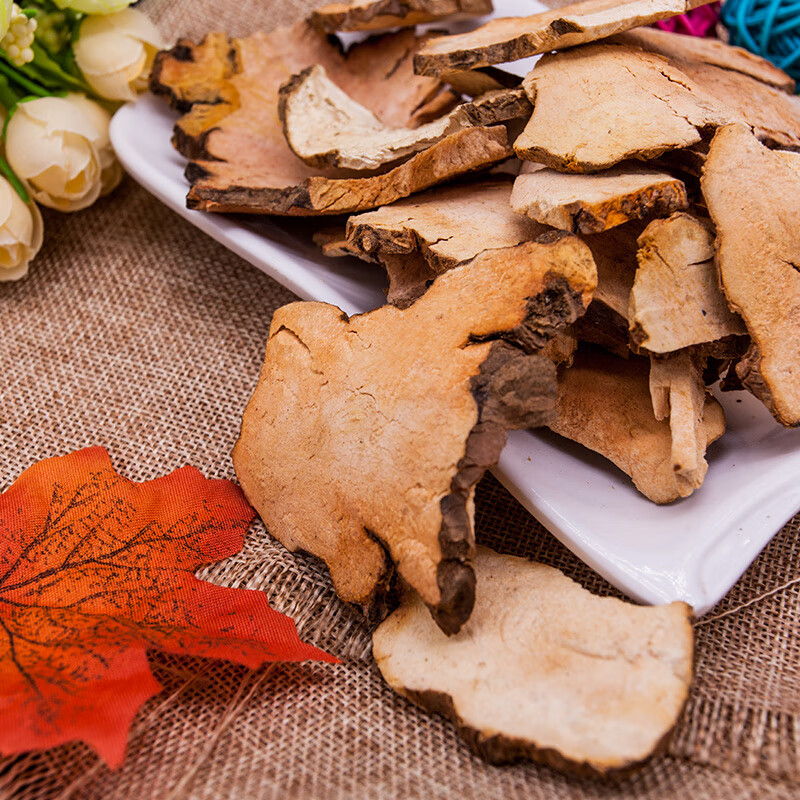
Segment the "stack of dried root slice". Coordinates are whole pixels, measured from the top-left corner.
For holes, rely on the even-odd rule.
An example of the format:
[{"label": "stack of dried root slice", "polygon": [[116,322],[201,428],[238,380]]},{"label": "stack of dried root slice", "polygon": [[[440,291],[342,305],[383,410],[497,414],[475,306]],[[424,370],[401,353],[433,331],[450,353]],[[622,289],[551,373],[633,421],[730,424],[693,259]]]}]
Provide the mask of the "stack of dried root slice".
[{"label": "stack of dried root slice", "polygon": [[[292,550],[306,550],[326,562],[338,594],[379,622],[373,649],[387,682],[411,699],[454,720],[472,749],[494,762],[528,757],[595,776],[625,771],[653,754],[675,723],[687,695],[692,669],[690,609],[681,603],[649,609],[590,595],[552,568],[475,548],[474,488],[486,469],[496,464],[509,430],[545,426],[607,456],[652,500],[667,504],[698,490],[707,471],[706,446],[724,433],[724,414],[706,386],[751,390],[783,425],[800,425],[800,104],[788,76],[744,50],[640,27],[701,4],[695,0],[594,0],[528,17],[491,21],[467,35],[418,37],[416,22],[486,13],[487,0],[359,0],[320,8],[305,23],[240,40],[210,33],[200,45],[184,41],[156,58],[151,87],[184,113],[175,128],[174,145],[188,158],[189,206],[207,211],[335,217],[314,237],[328,256],[354,255],[387,270],[388,305],[352,318],[326,303],[292,303],[273,317],[260,380],[246,411],[233,458],[241,485],[273,535]],[[328,33],[400,27],[342,51]],[[545,53],[522,83],[494,64]]]}]

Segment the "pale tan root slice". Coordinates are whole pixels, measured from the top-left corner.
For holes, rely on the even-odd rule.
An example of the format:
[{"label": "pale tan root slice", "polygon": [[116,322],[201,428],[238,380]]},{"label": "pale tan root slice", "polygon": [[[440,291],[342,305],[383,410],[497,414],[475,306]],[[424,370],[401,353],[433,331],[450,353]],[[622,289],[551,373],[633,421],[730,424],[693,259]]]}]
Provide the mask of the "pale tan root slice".
[{"label": "pale tan root slice", "polygon": [[450,72],[439,77],[459,94],[474,98],[492,91],[497,91],[516,88],[522,83],[522,77],[494,67],[487,67],[479,69]]},{"label": "pale tan root slice", "polygon": [[731,308],[741,314],[751,338],[751,348],[735,369],[744,386],[763,402],[784,426],[800,425],[800,225],[800,171],[793,167],[785,154],[768,151],[743,124],[720,129],[713,139],[701,182],[703,194],[717,231],[716,248],[722,286]]},{"label": "pale tan root slice", "polygon": [[589,0],[526,17],[512,17],[493,19],[470,33],[435,38],[417,53],[414,60],[416,73],[426,75],[438,75],[458,69],[467,69],[514,61],[541,53],[572,47],[590,42],[643,25],[684,13],[693,8],[706,4],[708,0]]},{"label": "pale tan root slice", "polygon": [[321,250],[323,255],[333,258],[352,256],[360,257],[364,260],[374,261],[374,259],[364,258],[363,255],[353,250],[349,245],[347,241],[344,227],[333,227],[331,228],[324,228],[315,232],[312,236],[312,240]]},{"label": "pale tan root slice", "polygon": [[759,140],[771,147],[800,149],[800,98],[775,88],[747,75],[708,64],[679,60],[669,62],[686,75],[709,95],[733,111],[740,119],[752,127]]},{"label": "pale tan root slice", "polygon": [[671,65],[683,73],[715,99],[729,108],[754,129],[757,137],[768,146],[800,149],[800,99],[794,96],[794,84],[790,77],[763,59],[738,48],[733,48],[717,40],[677,35],[654,29],[639,29],[614,37],[614,42],[636,45],[666,57]]},{"label": "pale tan root slice", "polygon": [[638,239],[638,269],[630,296],[628,315],[631,339],[639,346],[653,353],[665,354],[690,346],[747,333],[740,317],[731,312],[719,284],[719,274],[715,263],[714,232],[710,224],[688,214],[678,213],[665,220],[656,220],[650,223]]},{"label": "pale tan root slice", "polygon": [[280,88],[279,113],[287,142],[294,153],[308,165],[318,168],[336,167],[356,171],[375,171],[397,163],[462,129],[530,117],[531,106],[522,88],[498,91],[459,106],[443,117],[414,128],[398,128],[386,126],[369,109],[352,99],[329,78],[323,65],[315,65],[294,76]]},{"label": "pale tan root slice", "polygon": [[341,31],[369,31],[403,26],[407,27],[443,19],[453,20],[466,19],[491,13],[493,9],[492,0],[354,0],[354,2],[333,2],[312,11],[308,19],[314,28],[324,33],[335,33]]},{"label": "pale tan root slice", "polygon": [[666,172],[634,163],[624,163],[595,174],[567,174],[530,162],[526,162],[515,182],[510,204],[517,213],[526,215],[541,223],[576,233],[595,234],[630,221],[655,216],[665,216],[675,211],[687,208],[688,200],[684,183]]},{"label": "pale tan root slice", "polygon": [[373,653],[385,680],[392,688],[424,708],[440,713],[455,723],[461,736],[476,754],[495,764],[530,758],[570,773],[593,777],[629,772],[663,748],[685,705],[693,671],[692,609],[683,602],[645,608],[615,598],[595,596],[554,568],[480,547],[474,562],[479,593],[473,615],[458,635],[447,638],[431,621],[418,597],[412,594],[373,634]]},{"label": "pale tan root slice", "polygon": [[[431,112],[439,116],[455,106],[456,96],[439,81],[412,75],[411,56],[422,40],[409,30],[353,46],[346,56],[319,33],[302,23],[289,28],[280,28],[268,34],[258,33],[244,39],[230,39],[222,34],[209,34],[199,46],[185,40],[156,57],[150,81],[151,89],[185,114],[176,124],[173,144],[192,161],[186,170],[191,182],[199,182],[196,205],[258,213],[308,214],[308,182],[315,176],[318,182],[350,177],[345,171],[313,171],[292,153],[284,138],[278,114],[278,90],[285,81],[312,64],[323,64],[334,82],[358,102],[370,109],[386,126],[409,127],[425,120]],[[296,204],[291,197],[301,195]]]},{"label": "pale tan root slice", "polygon": [[429,290],[405,311],[389,305],[351,319],[334,306],[317,303],[294,303],[277,310],[273,318],[260,379],[247,408],[233,458],[241,486],[273,535],[291,550],[307,550],[327,563],[338,595],[380,616],[396,570],[425,599],[443,630],[452,633],[469,617],[474,600],[473,488],[486,469],[496,463],[509,429],[541,425],[553,418],[556,395],[555,366],[536,351],[584,311],[597,280],[589,250],[576,237],[562,235],[546,243],[530,243],[485,253],[468,264],[439,276]]},{"label": "pale tan root slice", "polygon": [[643,223],[633,222],[609,230],[601,234],[586,236],[584,240],[592,252],[598,271],[598,286],[587,312],[575,325],[576,335],[580,340],[595,343],[623,358],[627,358],[629,353],[628,314],[629,299],[637,268],[637,240],[643,228]]},{"label": "pale tan root slice", "polygon": [[671,457],[679,493],[685,497],[701,486],[708,469],[705,453],[708,445],[708,434],[704,420],[704,408],[708,396],[698,358],[688,349],[665,357],[651,356],[650,381],[650,392],[656,419],[669,419],[672,442]]},{"label": "pale tan root slice", "polygon": [[[649,381],[650,365],[648,360],[641,358],[623,359],[598,350],[579,351],[572,366],[559,375],[558,420],[548,426],[555,432],[601,454],[630,476],[637,489],[652,501],[662,504],[684,497],[687,487],[678,481],[673,465],[673,442],[669,421],[657,419],[654,413]],[[704,409],[703,424],[709,444],[724,433],[724,417],[721,405],[712,398],[708,398]]]},{"label": "pale tan root slice", "polygon": [[627,159],[650,160],[669,150],[688,147],[700,141],[706,131],[741,118],[660,57],[632,47],[598,44],[544,56],[523,82],[534,108],[530,121],[514,145],[517,156],[565,172],[597,172]]},{"label": "pale tan root slice", "polygon": [[635,46],[676,61],[701,62],[751,77],[790,94],[794,92],[794,81],[790,76],[767,60],[742,48],[729,45],[717,39],[698,37],[673,33],[650,27],[641,27],[613,37],[610,42]]},{"label": "pale tan root slice", "polygon": [[[205,163],[193,162],[186,168],[193,185],[187,196],[187,207],[206,211],[301,216],[310,216],[350,214],[382,206],[460,176],[485,169],[508,158],[513,152],[508,143],[506,129],[502,126],[470,128],[454,133],[386,173],[363,178],[336,178],[313,176],[294,186],[276,189],[271,186],[272,173],[267,171],[242,173],[239,165],[215,164],[213,175],[207,172]],[[221,179],[227,187],[221,193],[217,188]]]},{"label": "pale tan root slice", "polygon": [[347,224],[347,239],[350,247],[369,257],[420,253],[434,272],[442,272],[469,260],[485,250],[511,246],[534,239],[546,231],[546,227],[513,212],[509,204],[512,186],[509,180],[495,180],[466,185],[438,188],[417,196],[350,218]]},{"label": "pale tan root slice", "polygon": [[402,255],[384,254],[379,259],[386,271],[389,281],[389,288],[387,294],[387,302],[401,309],[407,308],[422,296],[432,283],[437,274],[430,266],[427,260],[419,253],[411,253]]}]

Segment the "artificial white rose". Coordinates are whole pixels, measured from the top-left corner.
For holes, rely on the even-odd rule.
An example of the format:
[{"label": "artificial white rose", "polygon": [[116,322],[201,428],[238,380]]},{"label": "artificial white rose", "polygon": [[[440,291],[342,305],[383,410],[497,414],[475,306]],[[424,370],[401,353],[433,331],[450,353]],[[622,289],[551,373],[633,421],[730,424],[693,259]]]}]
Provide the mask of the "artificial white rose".
[{"label": "artificial white rose", "polygon": [[35,203],[25,203],[6,178],[0,176],[0,281],[18,280],[27,274],[30,262],[40,250],[43,240],[43,222],[41,214]]},{"label": "artificial white rose", "polygon": [[134,9],[127,9],[114,14],[88,17],[81,23],[79,37],[72,47],[76,62],[88,83],[97,94],[110,100],[129,101],[135,99],[136,93],[147,88],[147,80],[156,53],[165,46],[158,31],[145,15]]},{"label": "artificial white rose", "polygon": [[87,14],[98,15],[103,15],[117,12],[129,6],[134,0],[55,0],[56,6],[62,9],[70,9]]},{"label": "artificial white rose", "polygon": [[100,196],[105,196],[119,185],[124,173],[122,166],[118,160],[112,146],[109,133],[109,127],[111,118],[109,113],[97,103],[78,93],[68,94],[65,99],[76,107],[90,119],[98,135],[94,142],[98,155],[101,172],[101,185]]},{"label": "artificial white rose", "polygon": [[[20,103],[6,126],[6,157],[14,172],[25,182],[35,200],[49,207],[62,211],[76,211],[90,206],[106,188],[113,188],[113,155],[108,134],[110,116],[105,110],[81,95],[70,95],[66,97],[46,97]],[[104,188],[104,169],[107,175]]]}]

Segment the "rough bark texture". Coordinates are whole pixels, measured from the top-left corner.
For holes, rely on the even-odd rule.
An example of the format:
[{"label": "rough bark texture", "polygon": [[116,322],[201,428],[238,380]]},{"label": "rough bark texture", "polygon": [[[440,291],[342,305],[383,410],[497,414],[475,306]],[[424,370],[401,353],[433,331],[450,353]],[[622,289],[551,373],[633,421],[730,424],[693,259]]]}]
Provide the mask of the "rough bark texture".
[{"label": "rough bark texture", "polygon": [[731,308],[742,316],[752,341],[751,351],[736,369],[742,383],[766,405],[779,422],[787,426],[800,425],[800,226],[800,172],[787,155],[767,150],[744,125],[721,128],[712,142],[702,181],[703,194],[717,231],[716,248],[722,286]]},{"label": "rough bark texture", "polygon": [[433,271],[439,273],[469,260],[482,251],[510,246],[534,239],[546,231],[545,227],[513,212],[509,204],[512,186],[509,180],[494,180],[465,185],[435,189],[420,195],[350,218],[347,224],[347,239],[351,247],[367,257],[382,258],[387,255],[420,253]]},{"label": "rough bark texture", "polygon": [[510,204],[517,213],[526,215],[538,222],[575,233],[596,234],[633,220],[668,215],[674,211],[685,209],[689,205],[684,183],[666,172],[634,163],[621,164],[599,173],[584,175],[567,174],[539,165],[526,162],[515,182]]},{"label": "rough bark texture", "polygon": [[526,17],[513,17],[494,19],[470,33],[443,37],[432,40],[415,56],[414,65],[418,74],[437,75],[458,69],[474,68],[513,61],[542,53],[576,46],[676,15],[705,4],[711,0],[596,0],[585,0],[579,3]]},{"label": "rough bark texture", "polygon": [[460,176],[484,169],[509,157],[513,151],[508,144],[506,129],[502,126],[470,128],[451,135],[386,173],[362,178],[309,177],[299,184],[278,189],[263,185],[246,185],[268,183],[271,176],[264,173],[257,179],[246,169],[229,170],[224,187],[220,187],[220,171],[210,172],[212,165],[191,162],[185,172],[192,185],[187,197],[187,207],[204,211],[299,216],[313,216],[350,214],[382,206]]},{"label": "rough bark texture", "polygon": [[309,20],[314,28],[326,34],[342,31],[366,31],[405,26],[411,26],[443,19],[455,20],[469,18],[491,13],[493,9],[492,0],[356,0],[352,2],[334,2],[312,11]]},{"label": "rough bark texture", "polygon": [[628,314],[631,336],[636,345],[653,353],[665,354],[691,346],[746,333],[742,320],[730,310],[721,288],[715,258],[713,226],[689,214],[678,213],[665,220],[652,221],[639,238],[638,269],[631,293]]},{"label": "rough bark texture", "polygon": [[458,131],[471,127],[490,125],[514,119],[528,119],[532,108],[522,88],[498,91],[457,107],[444,116],[414,128],[386,126],[367,108],[354,100],[330,79],[323,65],[313,65],[295,76],[281,86],[278,109],[286,140],[293,152],[308,165],[318,168],[340,168],[363,172],[382,170],[401,161]]},{"label": "rough bark texture", "polygon": [[474,600],[472,506],[475,482],[498,459],[508,426],[540,424],[553,415],[555,368],[534,351],[583,312],[597,281],[590,252],[577,238],[566,235],[546,243],[529,243],[483,254],[468,264],[440,276],[420,300],[404,311],[389,305],[350,319],[335,307],[319,303],[295,303],[278,310],[273,319],[260,380],[244,415],[241,436],[234,450],[234,463],[241,485],[273,535],[291,550],[306,549],[326,561],[340,597],[369,608],[377,605],[394,569],[421,594],[444,630],[452,634],[468,617]]},{"label": "rough bark texture", "polygon": [[659,607],[641,607],[615,599],[595,597],[552,567],[479,548],[475,561],[478,595],[474,613],[459,635],[447,638],[432,623],[418,597],[408,594],[401,607],[378,628],[373,637],[373,652],[387,684],[414,702],[451,720],[476,754],[494,764],[529,759],[587,777],[604,777],[628,773],[662,748],[685,703],[692,675],[693,643],[690,608],[681,602]]},{"label": "rough bark texture", "polygon": [[650,160],[669,150],[689,147],[701,141],[705,133],[720,125],[740,120],[739,115],[722,104],[659,56],[632,47],[598,44],[544,56],[523,83],[535,108],[530,121],[514,145],[518,156],[565,172],[596,172],[628,159]]},{"label": "rough bark texture", "polygon": [[717,39],[677,34],[650,27],[641,27],[612,37],[611,42],[639,47],[650,52],[661,55],[672,61],[698,62],[715,66],[753,78],[790,94],[794,93],[795,86],[793,80],[790,76],[767,60],[742,48],[731,46]]},{"label": "rough bark texture", "polygon": [[[336,183],[351,176],[344,171],[314,171],[293,155],[286,143],[277,113],[279,87],[289,78],[312,64],[323,64],[332,80],[388,126],[411,127],[450,110],[457,97],[436,80],[416,77],[411,72],[411,57],[421,41],[410,30],[355,45],[346,56],[323,36],[301,23],[266,34],[260,32],[244,39],[230,39],[222,34],[209,34],[200,45],[185,41],[157,56],[151,78],[151,90],[166,97],[172,105],[187,114],[176,125],[173,144],[191,160],[186,172],[193,185],[189,205],[203,209],[303,215],[327,212],[335,197],[352,192],[370,194],[375,188]],[[479,151],[484,157],[499,154],[487,137],[479,147],[473,140],[467,160],[455,158],[455,171],[472,168]],[[428,164],[428,177],[450,175],[443,164],[432,171]]]},{"label": "rough bark texture", "polygon": [[[650,365],[648,360],[639,358],[624,359],[594,350],[577,353],[572,367],[560,374],[559,383],[558,420],[550,426],[552,430],[601,454],[629,475],[640,492],[656,503],[668,503],[686,496],[688,487],[676,477],[673,456],[673,440],[669,421],[657,419],[654,413],[649,381]],[[722,436],[725,428],[722,408],[716,400],[709,398],[705,405],[702,423],[707,444]]]}]

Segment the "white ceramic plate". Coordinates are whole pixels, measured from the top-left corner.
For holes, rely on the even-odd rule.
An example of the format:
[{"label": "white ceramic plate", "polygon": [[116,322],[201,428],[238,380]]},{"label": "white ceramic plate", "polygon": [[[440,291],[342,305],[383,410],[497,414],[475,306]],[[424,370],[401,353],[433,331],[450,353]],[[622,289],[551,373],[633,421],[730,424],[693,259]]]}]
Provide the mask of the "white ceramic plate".
[{"label": "white ceramic plate", "polygon": [[[627,477],[599,456],[549,433],[512,432],[495,474],[517,499],[563,543],[618,588],[639,601],[657,603],[681,599],[692,605],[699,616],[720,600],[769,541],[800,508],[800,430],[785,430],[776,424],[760,403],[744,392],[720,395],[728,421],[728,433],[708,451],[710,467],[704,486],[691,497],[668,506],[657,506],[639,495]],[[147,97],[116,112],[110,135],[118,156],[130,174],[149,191],[190,222],[303,298],[330,302],[353,314],[383,304],[384,277],[372,266],[352,259],[325,259],[303,232],[304,223],[274,221],[266,218],[213,215],[185,209],[187,185],[182,173],[186,162],[169,144],[175,116],[162,101]],[[528,14],[535,10],[535,3],[502,2],[506,14],[523,7]]]}]

